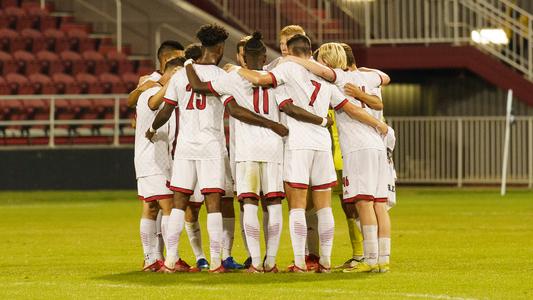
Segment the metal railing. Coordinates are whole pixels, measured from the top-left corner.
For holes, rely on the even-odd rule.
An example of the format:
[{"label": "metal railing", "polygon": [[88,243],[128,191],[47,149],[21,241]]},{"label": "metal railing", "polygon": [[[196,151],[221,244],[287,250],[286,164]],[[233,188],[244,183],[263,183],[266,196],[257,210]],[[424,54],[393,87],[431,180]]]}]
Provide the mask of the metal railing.
[{"label": "metal railing", "polygon": [[[417,184],[454,184],[458,186],[465,184],[498,184],[501,180],[504,143],[505,123],[505,117],[391,117],[386,120],[395,130],[397,142],[394,154],[394,159],[399,182]],[[511,129],[510,158],[508,168],[508,183],[527,185],[533,188],[533,117],[516,117]]]},{"label": "metal railing", "polygon": [[[18,101],[22,99],[28,102],[39,100],[47,102],[48,106],[36,108],[48,113],[48,117],[46,120],[42,119],[36,120],[0,120],[0,127],[27,126],[33,127],[36,126],[47,126],[48,147],[56,147],[56,127],[63,125],[113,125],[112,146],[120,146],[120,126],[126,124],[130,124],[131,120],[127,119],[120,119],[120,101],[127,99],[128,95],[122,94],[107,94],[95,95],[18,95],[0,96],[0,106],[9,101]],[[108,100],[113,99],[113,119],[58,119],[56,100],[78,101],[87,100]]]},{"label": "metal railing", "polygon": [[[314,42],[320,44],[326,41],[340,41],[370,46],[378,44],[415,44],[448,43],[456,45],[473,45],[494,56],[521,72],[529,79],[533,81],[533,16],[508,0],[386,0],[364,1],[342,0],[268,0],[258,1],[236,0],[210,0],[224,15],[248,31],[261,30],[265,38],[270,44],[278,43],[280,29],[285,25],[294,24],[301,24]],[[508,39],[508,44],[502,45],[491,43],[475,43],[472,38],[473,31],[488,29],[503,29]]]}]

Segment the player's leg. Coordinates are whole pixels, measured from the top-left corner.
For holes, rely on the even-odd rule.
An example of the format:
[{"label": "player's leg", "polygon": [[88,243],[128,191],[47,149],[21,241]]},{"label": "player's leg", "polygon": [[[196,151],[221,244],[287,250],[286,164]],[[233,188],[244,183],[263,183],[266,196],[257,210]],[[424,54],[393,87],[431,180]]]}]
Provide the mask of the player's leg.
[{"label": "player's leg", "polygon": [[199,270],[204,269],[209,269],[209,264],[203,250],[202,244],[201,229],[198,220],[199,212],[201,207],[204,200],[197,185],[196,186],[194,192],[194,196],[189,200],[189,204],[186,210],[185,219],[185,227],[196,261],[196,266]]},{"label": "player's leg", "polygon": [[363,238],[362,233],[360,227],[359,218],[356,207],[354,202],[350,202],[350,203],[343,201],[343,196],[342,193],[339,197],[346,218],[348,229],[350,241],[352,249],[352,257],[345,262],[336,268],[342,269],[347,268],[352,268],[356,266],[358,262],[362,261],[364,257],[363,248]]},{"label": "player's leg", "polygon": [[240,221],[241,235],[244,245],[246,252],[248,255],[247,259],[245,260],[243,264],[243,268],[248,269],[251,265],[251,256],[250,252],[248,248],[245,231],[244,228],[244,206],[243,202],[239,199],[240,215]]},{"label": "player's leg", "polygon": [[[388,189],[389,181],[385,179],[378,182],[378,186],[374,203],[374,208],[378,223],[378,246],[379,244],[378,263],[380,272],[385,272],[389,271],[389,261],[391,250],[391,224],[388,209],[388,197],[389,193]],[[385,178],[390,177],[390,172],[386,154],[386,151],[379,151],[379,171],[378,178]]]},{"label": "player's leg", "polygon": [[305,248],[307,237],[307,225],[305,217],[305,212],[308,186],[310,175],[310,168],[312,161],[312,151],[304,150],[286,150],[284,158],[284,173],[283,177],[285,182],[285,191],[289,206],[289,228],[294,256],[294,265],[289,266],[289,272],[301,272],[306,271],[305,256]]},{"label": "player's leg", "polygon": [[[283,191],[283,183],[282,179],[283,175],[283,167],[281,163],[276,163],[270,162],[261,164],[261,189],[264,193],[263,202],[267,204],[268,216],[266,242],[266,256],[263,265],[264,272],[278,272],[278,269],[276,265],[276,257],[278,252],[283,223],[282,206],[281,202],[285,195]],[[267,218],[264,214],[262,218]]]},{"label": "player's leg", "polygon": [[262,196],[261,199],[262,216],[263,218],[262,222],[263,228],[263,233],[265,244],[266,245],[267,245],[268,239],[268,225],[269,215],[268,206],[268,202],[266,198]]},{"label": "player's leg", "polygon": [[155,254],[158,260],[164,260],[163,256],[165,244],[164,246],[164,239],[162,233],[162,211],[158,209],[158,213],[156,219],[156,242],[155,246],[156,252]]},{"label": "player's leg", "polygon": [[307,195],[307,205],[305,214],[306,218],[307,228],[306,255],[306,264],[308,270],[315,270],[317,269],[320,256],[319,242],[318,227],[318,218],[316,213],[317,211],[314,206],[311,189],[309,189]]},{"label": "player's leg", "polygon": [[224,268],[229,269],[242,269],[243,265],[237,263],[232,256],[232,249],[234,241],[235,227],[234,191],[234,185],[229,159],[225,156],[225,193],[222,197],[221,202],[221,209],[223,220],[222,252],[222,257]]},{"label": "player's leg", "polygon": [[248,272],[255,273],[262,271],[262,263],[260,245],[260,232],[261,230],[258,215],[258,209],[260,189],[260,173],[259,168],[260,166],[258,162],[247,161],[245,162],[237,162],[236,167],[236,183],[238,198],[243,204],[243,224],[246,238],[247,246],[249,250],[251,258],[251,265],[248,269]]},{"label": "player's leg", "polygon": [[198,173],[198,183],[205,200],[207,212],[207,228],[210,245],[210,257],[211,263],[210,268],[210,272],[221,273],[226,271],[222,265],[221,255],[222,247],[222,242],[223,220],[221,210],[221,196],[225,193],[224,189],[225,183],[225,169],[224,158],[210,160],[196,161],[196,169]]}]

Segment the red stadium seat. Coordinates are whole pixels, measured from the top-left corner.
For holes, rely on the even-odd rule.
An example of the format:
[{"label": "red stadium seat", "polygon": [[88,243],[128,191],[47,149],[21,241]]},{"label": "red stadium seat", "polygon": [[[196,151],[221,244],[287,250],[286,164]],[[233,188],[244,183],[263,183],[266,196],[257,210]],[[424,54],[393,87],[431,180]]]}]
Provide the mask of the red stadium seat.
[{"label": "red stadium seat", "polygon": [[137,86],[139,80],[139,76],[137,74],[133,73],[125,73],[121,75],[122,79],[123,83],[124,82],[127,91],[133,91]]},{"label": "red stadium seat", "polygon": [[27,74],[27,75],[39,72],[41,67],[40,63],[36,60],[35,56],[31,53],[26,51],[17,51],[13,53],[13,57],[17,63],[19,68],[18,67],[18,72]]},{"label": "red stadium seat", "polygon": [[33,85],[29,82],[28,78],[22,75],[14,73],[11,73],[4,76],[9,86],[12,95],[13,94],[34,94],[34,92]]},{"label": "red stadium seat", "polygon": [[103,55],[102,54],[98,52],[93,50],[88,50],[90,51],[84,51],[82,54],[83,59],[85,60],[86,68],[87,72],[94,74],[99,75],[108,71],[108,64],[105,60]]},{"label": "red stadium seat", "polygon": [[5,17],[7,21],[7,25],[6,27],[13,29],[19,29],[18,27],[18,23],[24,18],[22,17],[26,17],[26,12],[22,9],[18,7],[14,6],[10,7],[6,7],[3,11],[4,19]]},{"label": "red stadium seat", "polygon": [[41,73],[48,74],[62,73],[64,69],[63,63],[62,62],[59,58],[59,57],[56,53],[44,50],[37,53],[36,56],[41,66]]},{"label": "red stadium seat", "polygon": [[108,61],[110,64],[110,69],[112,73],[120,74],[133,71],[133,67],[132,63],[128,60],[127,55],[114,51],[110,51],[106,53],[106,57]]},{"label": "red stadium seat", "polygon": [[56,94],[57,90],[54,83],[50,77],[46,75],[38,73],[36,73],[28,76],[30,82],[33,84],[34,88],[34,92],[37,94]]},{"label": "red stadium seat", "polygon": [[41,32],[34,29],[25,29],[21,31],[21,35],[24,40],[25,44],[25,48],[27,51],[31,51],[35,53],[42,50],[46,50],[46,42],[45,44],[46,38]]},{"label": "red stadium seat", "polygon": [[99,79],[104,90],[104,93],[111,93],[115,94],[126,93],[126,87],[120,78],[120,77],[114,74],[108,73],[104,73],[99,76]]},{"label": "red stadium seat", "polygon": [[11,7],[16,6],[14,7],[18,6],[18,0],[2,0],[1,3],[1,7],[4,8]]},{"label": "red stadium seat", "polygon": [[11,29],[5,28],[1,28],[0,31],[0,50],[8,52],[11,52],[19,50],[24,50],[25,48],[25,44],[23,38],[19,35],[17,31]]},{"label": "red stadium seat", "polygon": [[103,89],[100,84],[98,78],[91,74],[85,73],[80,73],[75,75],[77,81],[80,86],[81,92],[83,94],[101,94],[103,93]]},{"label": "red stadium seat", "polygon": [[79,53],[71,51],[64,51],[60,53],[60,57],[63,62],[65,68],[65,72],[71,74],[83,73],[86,69],[83,59]]},{"label": "red stadium seat", "polygon": [[61,73],[56,73],[52,75],[52,81],[54,82],[58,94],[79,94],[81,91],[80,87],[78,83],[75,79],[75,78],[69,75]]},{"label": "red stadium seat", "polygon": [[11,54],[4,52],[0,51],[0,74],[4,74],[3,75],[17,72],[18,68],[18,65],[14,59]]},{"label": "red stadium seat", "polygon": [[81,52],[85,51],[94,50],[95,48],[95,40],[91,38],[89,38],[88,33],[84,30],[74,28],[70,30],[66,33],[66,34],[69,39],[70,43],[70,49],[76,49]]},{"label": "red stadium seat", "polygon": [[61,31],[53,28],[49,28],[49,29],[44,30],[44,35],[46,39],[46,49],[50,50],[50,51],[54,50],[58,53],[62,51],[69,50],[70,43],[64,32]]},{"label": "red stadium seat", "polygon": [[[8,95],[10,94],[10,90],[8,84],[4,78],[0,76],[0,95]],[[3,101],[0,101],[0,105],[2,102]]]}]

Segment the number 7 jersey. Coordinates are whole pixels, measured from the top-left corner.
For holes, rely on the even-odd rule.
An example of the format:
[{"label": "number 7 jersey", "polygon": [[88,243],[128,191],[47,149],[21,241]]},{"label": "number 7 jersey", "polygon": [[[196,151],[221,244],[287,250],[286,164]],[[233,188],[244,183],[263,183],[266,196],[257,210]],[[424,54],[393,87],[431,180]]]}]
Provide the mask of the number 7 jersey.
[{"label": "number 7 jersey", "polygon": [[[215,96],[202,94],[194,92],[189,84],[184,67],[175,73],[172,77],[164,97],[165,102],[179,108],[179,118],[178,122],[179,132],[176,143],[175,158],[195,160],[208,160],[222,158],[226,153],[225,144],[225,140],[222,128],[223,120],[224,107],[220,99]],[[202,81],[210,81],[220,76],[225,72],[220,68],[214,65],[203,65],[195,64],[193,66]]]}]

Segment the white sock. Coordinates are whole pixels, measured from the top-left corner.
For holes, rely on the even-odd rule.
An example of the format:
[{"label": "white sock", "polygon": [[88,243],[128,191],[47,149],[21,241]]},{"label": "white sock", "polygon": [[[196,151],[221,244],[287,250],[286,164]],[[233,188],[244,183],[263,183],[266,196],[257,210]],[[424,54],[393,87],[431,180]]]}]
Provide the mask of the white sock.
[{"label": "white sock", "polygon": [[223,225],[222,216],[223,215],[219,212],[215,213],[207,213],[207,229],[209,237],[210,243],[210,248],[211,270],[215,269],[219,267],[221,263],[221,249]]},{"label": "white sock", "polygon": [[266,246],[268,243],[268,231],[269,213],[268,208],[267,206],[267,210],[262,210],[263,214],[262,213],[263,220],[262,218],[263,228],[263,233]]},{"label": "white sock", "polygon": [[164,243],[164,239],[163,239],[161,226],[162,220],[162,212],[163,211],[159,210],[156,220],[155,227],[156,225],[156,235],[157,237],[155,245],[155,250],[154,254],[155,254],[157,260],[163,260],[163,254],[165,245]]},{"label": "white sock", "polygon": [[165,246],[167,243],[167,234],[168,222],[169,216],[162,216],[161,223],[161,231],[163,240]]},{"label": "white sock", "polygon": [[378,225],[362,225],[363,240],[363,244],[365,260],[369,265],[376,265],[378,256]]},{"label": "white sock", "polygon": [[157,239],[155,221],[150,219],[141,218],[140,223],[140,234],[142,245],[145,263],[147,265],[154,263],[156,260],[156,256],[154,252],[155,248],[156,240]]},{"label": "white sock", "polygon": [[185,227],[192,249],[197,261],[202,258],[206,259],[202,246],[201,230],[198,221],[194,222],[185,222]]},{"label": "white sock", "polygon": [[276,264],[276,258],[279,247],[283,221],[282,208],[282,204],[276,204],[267,206],[268,212],[268,238],[266,246],[266,256],[265,267],[269,270],[273,268]]},{"label": "white sock", "polygon": [[320,264],[326,268],[330,268],[331,264],[331,255],[333,243],[335,225],[332,210],[332,208],[328,207],[327,208],[323,208],[317,211],[316,215],[318,220],[318,232],[320,243]]},{"label": "white sock", "polygon": [[229,257],[230,257],[234,239],[235,223],[235,218],[223,218],[223,225],[222,246],[222,259],[224,260]]},{"label": "white sock", "polygon": [[240,211],[240,221],[241,235],[244,245],[246,252],[248,255],[249,258],[251,256],[248,248],[245,231],[244,228],[243,220],[244,218],[244,212],[242,211]]},{"label": "white sock", "polygon": [[379,247],[379,252],[378,263],[381,264],[388,264],[391,250],[391,241],[390,237],[380,237],[379,239],[378,237]]},{"label": "white sock", "polygon": [[305,247],[307,236],[307,227],[305,215],[305,209],[297,208],[299,209],[291,209],[289,215],[289,226],[291,239],[293,248],[295,265],[299,267],[304,269],[306,268],[305,259]]},{"label": "white sock", "polygon": [[318,222],[318,217],[314,208],[305,212],[306,223],[307,225],[307,240],[308,254],[313,254],[319,256],[319,245]]},{"label": "white sock", "polygon": [[248,243],[248,247],[252,260],[252,264],[255,268],[259,268],[261,264],[260,241],[260,226],[257,213],[258,213],[258,206],[251,204],[244,204],[244,225],[247,243]]},{"label": "white sock", "polygon": [[184,226],[185,211],[180,209],[176,209],[172,209],[168,220],[167,229],[167,245],[166,243],[167,256],[165,261],[165,265],[169,268],[174,268],[175,264],[179,257],[178,252],[178,248],[179,238]]}]

